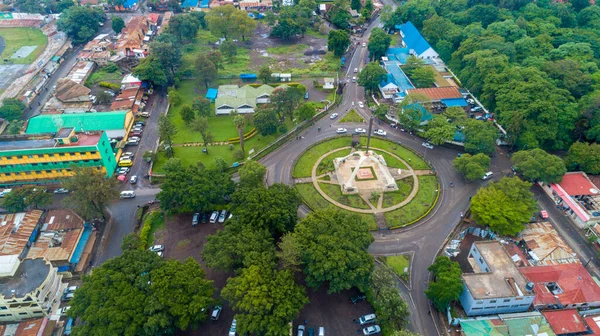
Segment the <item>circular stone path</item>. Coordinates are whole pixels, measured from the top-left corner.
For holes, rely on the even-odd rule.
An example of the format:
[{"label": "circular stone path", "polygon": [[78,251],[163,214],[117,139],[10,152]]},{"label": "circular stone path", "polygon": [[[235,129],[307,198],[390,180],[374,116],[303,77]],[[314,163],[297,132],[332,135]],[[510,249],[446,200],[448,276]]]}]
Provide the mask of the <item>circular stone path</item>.
[{"label": "circular stone path", "polygon": [[358,213],[373,214],[381,213],[391,211],[399,208],[409,203],[415,196],[418,190],[418,180],[417,175],[423,175],[430,174],[431,170],[413,170],[411,166],[404,160],[395,154],[378,148],[370,148],[390,155],[401,161],[408,169],[409,176],[413,176],[413,188],[407,198],[401,202],[390,207],[382,208],[383,199],[385,192],[382,192],[375,208],[368,199],[365,199],[359,192],[358,194],[372,209],[360,209],[343,204],[333,199],[322,190],[319,185],[319,182],[338,185],[338,183],[332,183],[332,181],[322,180],[318,179],[330,173],[328,173],[318,176],[316,174],[319,163],[326,157],[332,153],[343,150],[353,148],[349,146],[335,149],[328,152],[319,157],[313,166],[311,178],[313,185],[316,189],[326,200],[340,208]]}]

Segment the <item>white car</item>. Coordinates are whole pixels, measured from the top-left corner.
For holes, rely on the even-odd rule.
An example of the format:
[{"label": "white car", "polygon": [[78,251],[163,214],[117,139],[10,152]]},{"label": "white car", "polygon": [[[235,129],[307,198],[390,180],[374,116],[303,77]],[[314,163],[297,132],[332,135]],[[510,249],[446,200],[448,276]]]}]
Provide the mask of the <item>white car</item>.
[{"label": "white car", "polygon": [[330,117],[330,119],[334,119],[338,117],[338,113],[333,113]]},{"label": "white car", "polygon": [[423,142],[422,145],[422,146],[427,148],[430,149],[434,149],[434,146],[431,144],[427,142]]},{"label": "white car", "polygon": [[383,136],[387,136],[387,132],[383,130],[379,129],[375,131],[374,132],[375,135]]},{"label": "white car", "polygon": [[366,129],[360,128],[356,128],[355,131],[355,133],[363,134],[367,132]]},{"label": "white car", "polygon": [[493,175],[493,172],[489,171],[482,177],[482,180],[486,180],[490,179]]},{"label": "white car", "polygon": [[121,155],[124,156],[128,156],[133,158],[135,156],[133,152],[125,152]]},{"label": "white car", "polygon": [[151,247],[150,246],[149,251],[154,252],[160,252],[164,251],[164,246],[162,245],[155,245]]},{"label": "white car", "polygon": [[129,173],[130,169],[131,168],[125,167],[121,167],[117,169],[117,174],[119,175],[123,175]]},{"label": "white car", "polygon": [[57,311],[57,314],[62,316],[66,315],[67,311],[71,308],[70,306],[66,306],[61,308],[60,307]]},{"label": "white car", "polygon": [[337,134],[342,134],[347,133],[347,129],[343,128],[338,128],[336,131]]},{"label": "white car", "polygon": [[150,117],[150,112],[142,112],[140,115],[143,117],[147,118]]},{"label": "white car", "polygon": [[364,108],[364,105],[362,101],[360,101],[359,100],[358,105],[360,108]]},{"label": "white car", "polygon": [[363,47],[366,47],[367,45],[364,41],[362,44]]},{"label": "white car", "polygon": [[55,189],[54,192],[56,194],[65,194],[69,193],[69,190],[64,188],[57,188],[59,189]]},{"label": "white car", "polygon": [[129,160],[133,160],[133,157],[132,156],[128,156],[124,155],[120,157],[119,160],[120,161]]},{"label": "white car", "polygon": [[379,334],[381,331],[381,327],[380,329],[379,325],[374,325],[363,329],[363,335],[372,335]]},{"label": "white car", "polygon": [[137,175],[133,175],[132,177],[131,175],[130,182],[132,184],[136,184],[138,180],[138,179]]}]

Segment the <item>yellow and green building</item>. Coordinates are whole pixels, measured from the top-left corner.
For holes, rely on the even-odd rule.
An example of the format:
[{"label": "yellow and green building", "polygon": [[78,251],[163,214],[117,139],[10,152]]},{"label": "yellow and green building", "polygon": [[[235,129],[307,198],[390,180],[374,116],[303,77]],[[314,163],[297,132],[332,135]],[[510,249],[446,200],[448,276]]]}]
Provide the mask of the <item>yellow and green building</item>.
[{"label": "yellow and green building", "polygon": [[0,136],[0,186],[14,186],[30,184],[53,184],[57,183],[73,174],[72,166],[85,166],[94,167],[105,172],[107,176],[112,176],[117,166],[115,156],[108,137],[106,131],[96,131],[76,132],[74,127],[66,127],[51,133],[28,134],[12,136]]}]

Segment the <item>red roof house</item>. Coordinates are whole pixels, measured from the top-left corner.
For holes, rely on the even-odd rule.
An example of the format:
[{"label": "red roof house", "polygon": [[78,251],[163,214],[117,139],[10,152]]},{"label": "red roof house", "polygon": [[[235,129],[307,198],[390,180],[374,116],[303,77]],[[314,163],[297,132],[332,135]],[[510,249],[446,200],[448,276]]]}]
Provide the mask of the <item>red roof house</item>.
[{"label": "red roof house", "polygon": [[550,310],[541,312],[545,318],[556,335],[582,333],[587,331],[587,324],[579,313],[576,309],[566,309],[562,310]]},{"label": "red roof house", "polygon": [[418,93],[426,96],[430,98],[433,102],[437,102],[443,99],[458,98],[462,98],[462,95],[456,87],[452,86],[446,87],[422,88],[408,90],[408,94]]},{"label": "red roof house", "polygon": [[600,334],[600,315],[587,315],[583,317],[587,324],[590,328],[592,332],[592,334],[590,335],[595,335],[599,336]]},{"label": "red roof house", "polygon": [[534,289],[536,296],[534,303],[534,309],[554,308],[600,307],[600,288],[593,279],[586,269],[579,263],[530,267],[522,267],[519,269],[526,279],[534,284]]}]

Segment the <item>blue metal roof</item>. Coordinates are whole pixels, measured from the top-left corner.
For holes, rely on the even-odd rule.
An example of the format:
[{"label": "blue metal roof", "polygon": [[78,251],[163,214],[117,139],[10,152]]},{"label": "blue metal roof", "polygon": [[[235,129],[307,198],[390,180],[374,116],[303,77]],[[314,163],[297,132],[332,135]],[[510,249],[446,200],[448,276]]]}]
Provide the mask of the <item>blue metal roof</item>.
[{"label": "blue metal roof", "polygon": [[197,7],[199,2],[199,0],[184,0],[182,4],[181,5],[182,8],[186,8]]},{"label": "blue metal roof", "polygon": [[202,0],[201,3],[200,8],[209,8],[209,4],[210,0]]},{"label": "blue metal roof", "polygon": [[138,3],[138,1],[136,0],[125,0],[123,4],[123,7],[126,8],[132,8],[134,5]]},{"label": "blue metal roof", "polygon": [[451,107],[455,106],[464,107],[468,106],[468,104],[464,98],[449,98],[447,99],[441,99],[441,103],[447,106],[447,107]]},{"label": "blue metal roof", "polygon": [[256,79],[257,77],[257,75],[255,74],[240,74],[240,79]]},{"label": "blue metal roof", "polygon": [[422,104],[416,103],[412,103],[414,104],[409,104],[404,107],[405,108],[410,108],[419,110],[422,113],[421,122],[425,122],[431,120],[433,117],[432,113],[430,112],[421,105]]},{"label": "blue metal roof", "polygon": [[464,133],[459,130],[456,130],[454,133],[453,140],[459,142],[464,142],[465,138],[465,137]]},{"label": "blue metal roof", "polygon": [[92,227],[87,225],[84,228],[83,232],[77,245],[69,262],[74,265],[75,265],[79,262],[92,231]]},{"label": "blue metal roof", "polygon": [[414,26],[410,21],[402,25],[401,29],[403,36],[403,41],[407,47],[414,50],[418,56],[431,47],[427,41],[423,37],[415,26]]},{"label": "blue metal roof", "polygon": [[218,93],[218,89],[213,88],[209,88],[205,96],[205,98],[210,99],[208,100],[214,101],[217,97]]},{"label": "blue metal roof", "polygon": [[392,75],[394,79],[394,83],[398,86],[401,91],[404,91],[410,89],[415,89],[406,75],[401,69],[399,63],[393,62],[395,63],[390,63],[386,64],[385,68],[388,73]]}]

